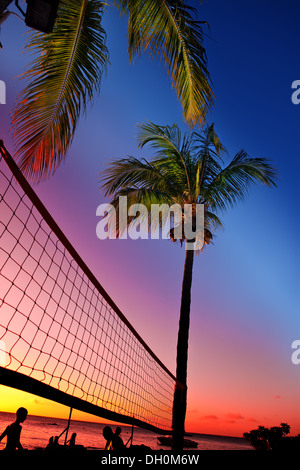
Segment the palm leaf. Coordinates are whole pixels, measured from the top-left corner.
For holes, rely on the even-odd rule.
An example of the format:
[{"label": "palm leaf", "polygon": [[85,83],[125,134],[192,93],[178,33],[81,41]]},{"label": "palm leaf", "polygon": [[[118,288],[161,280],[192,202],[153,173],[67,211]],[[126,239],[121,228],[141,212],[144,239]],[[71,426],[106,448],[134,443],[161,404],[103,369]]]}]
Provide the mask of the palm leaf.
[{"label": "palm leaf", "polygon": [[53,173],[64,158],[73,138],[80,115],[86,110],[87,103],[92,102],[94,93],[99,92],[101,77],[108,60],[108,53],[105,43],[106,37],[101,24],[104,2],[97,0],[77,0],[70,2],[66,0],[61,0],[59,5],[58,18],[52,34],[33,33],[28,43],[27,48],[37,55],[27,72],[21,77],[30,81],[19,97],[18,102],[13,111],[13,128],[18,147],[17,156],[20,160],[20,166],[26,175],[36,181]]},{"label": "palm leaf", "polygon": [[183,193],[190,192],[191,187],[188,169],[189,157],[190,155],[188,147],[190,140],[184,139],[182,143],[181,131],[178,126],[174,124],[173,126],[158,126],[148,121],[145,125],[139,125],[138,141],[141,148],[148,144],[155,150],[156,154],[152,161],[156,168],[168,175],[168,179],[171,179],[175,184],[179,191]]},{"label": "palm leaf", "polygon": [[243,201],[247,193],[250,186],[259,182],[271,186],[276,186],[276,173],[273,166],[265,159],[257,158],[250,158],[244,150],[240,150],[235,156],[229,164],[223,169],[216,176],[203,190],[202,195],[204,201],[209,203],[211,208],[218,208],[224,210],[228,207],[235,205],[239,201]]},{"label": "palm leaf", "polygon": [[176,198],[182,189],[176,187],[176,185],[172,179],[162,171],[153,163],[149,163],[145,159],[139,160],[131,156],[124,159],[116,160],[112,162],[107,168],[100,173],[100,179],[102,183],[102,188],[105,192],[105,196],[111,196],[119,191],[129,188],[139,188],[156,189],[161,192],[169,194],[171,198]]},{"label": "palm leaf", "polygon": [[194,192],[196,201],[199,202],[199,197],[202,190],[202,186],[206,184],[208,180],[212,180],[222,169],[220,162],[222,162],[221,155],[222,153],[226,152],[226,149],[220,140],[214,129],[214,124],[205,126],[207,127],[201,131],[203,133],[193,132],[193,151],[196,155],[196,164],[194,168],[194,174],[196,175]]},{"label": "palm leaf", "polygon": [[177,96],[182,105],[184,117],[189,125],[203,124],[209,110],[213,103],[213,94],[210,83],[205,50],[203,46],[203,39],[202,22],[195,20],[196,9],[189,6],[184,1],[158,0],[114,0],[122,14],[129,13],[128,29],[129,49],[129,57],[132,62],[140,55],[143,50],[148,52],[152,58],[159,57],[167,68],[168,73],[177,92]]}]

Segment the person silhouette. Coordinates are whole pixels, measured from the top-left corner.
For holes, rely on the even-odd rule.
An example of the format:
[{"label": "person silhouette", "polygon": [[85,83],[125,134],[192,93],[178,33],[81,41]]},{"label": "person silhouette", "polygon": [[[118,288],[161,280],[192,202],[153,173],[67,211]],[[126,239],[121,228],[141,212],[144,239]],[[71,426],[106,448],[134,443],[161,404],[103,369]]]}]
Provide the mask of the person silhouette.
[{"label": "person silhouette", "polygon": [[7,439],[5,450],[9,451],[22,450],[23,448],[20,441],[20,437],[22,428],[23,427],[19,424],[24,422],[27,418],[28,412],[26,408],[20,407],[16,413],[16,420],[11,424],[7,426],[5,430],[0,437],[0,442],[6,435]]},{"label": "person silhouette", "polygon": [[63,446],[60,445],[58,441],[59,440],[59,436],[51,436],[49,439],[48,443],[45,449],[47,451],[52,452],[56,452],[61,450],[62,448],[63,450]]},{"label": "person silhouette", "polygon": [[110,426],[105,426],[103,429],[102,433],[104,438],[106,441],[105,450],[112,450],[113,448],[113,442],[114,434]]},{"label": "person silhouette", "polygon": [[114,433],[113,445],[113,447],[115,450],[119,450],[125,447],[124,443],[120,435],[121,433],[121,427],[117,426]]},{"label": "person silhouette", "polygon": [[103,429],[103,436],[106,440],[105,450],[109,450],[120,451],[125,448],[123,441],[119,435],[121,431],[121,428],[118,429],[116,434],[113,432],[111,427],[106,425]]},{"label": "person silhouette", "polygon": [[46,447],[47,450],[51,450],[53,448],[54,442],[54,436],[51,436],[49,439],[48,443]]},{"label": "person silhouette", "polygon": [[69,439],[68,443],[70,447],[75,447],[76,438],[77,434],[76,433],[72,433],[70,440]]}]

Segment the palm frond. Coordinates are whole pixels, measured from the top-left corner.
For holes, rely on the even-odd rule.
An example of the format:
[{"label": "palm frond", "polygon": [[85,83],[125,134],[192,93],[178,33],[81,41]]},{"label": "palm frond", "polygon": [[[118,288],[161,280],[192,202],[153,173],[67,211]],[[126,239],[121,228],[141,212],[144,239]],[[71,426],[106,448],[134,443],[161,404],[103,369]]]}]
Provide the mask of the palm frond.
[{"label": "palm frond", "polygon": [[182,103],[184,117],[188,124],[192,126],[203,124],[212,105],[214,97],[211,87],[209,74],[207,68],[207,62],[205,50],[203,46],[203,22],[196,20],[196,9],[181,0],[143,0],[139,1],[127,0],[114,0],[122,14],[129,13],[128,25],[129,56],[132,61],[139,56],[143,50],[149,53],[151,57],[159,57],[163,62],[176,89],[178,98]]},{"label": "palm frond", "polygon": [[173,198],[180,196],[180,188],[176,187],[176,183],[166,173],[162,171],[153,163],[148,163],[145,159],[139,160],[131,156],[127,158],[113,161],[107,168],[100,173],[101,187],[104,191],[106,196],[112,196],[118,192],[128,188],[136,187],[135,189],[141,188],[156,189],[162,193],[168,194]]},{"label": "palm frond", "polygon": [[195,132],[193,134],[193,150],[196,155],[196,159],[197,163],[195,171],[196,174],[194,191],[196,200],[199,202],[199,197],[202,191],[202,186],[207,184],[207,181],[214,179],[215,177],[222,170],[221,164],[222,160],[221,155],[226,152],[226,149],[220,140],[214,129],[214,124],[205,126],[207,127],[201,133]]},{"label": "palm frond", "polygon": [[36,32],[32,34],[26,47],[34,53],[36,57],[22,78],[30,81],[20,95],[17,103],[13,111],[13,127],[14,135],[18,144],[17,156],[20,160],[20,166],[27,176],[37,181],[52,174],[64,158],[73,138],[77,123],[80,116],[85,110],[88,102],[92,103],[94,92],[99,93],[101,77],[108,61],[108,52],[105,44],[106,36],[101,24],[102,16],[105,4],[98,0],[77,0],[70,2],[66,0],[61,0],[59,5],[58,18],[52,33],[44,34]]},{"label": "palm frond", "polygon": [[222,229],[223,231],[224,227],[223,224],[220,218],[214,213],[206,208],[205,211],[205,226],[211,230]]},{"label": "palm frond", "polygon": [[191,185],[190,176],[188,170],[189,159],[190,155],[189,150],[190,139],[182,139],[181,132],[178,126],[175,124],[171,126],[162,126],[156,125],[148,121],[145,125],[139,125],[138,142],[141,149],[148,143],[156,152],[152,160],[153,165],[163,173],[168,173],[168,178],[175,182],[176,186],[182,193],[191,192]]}]

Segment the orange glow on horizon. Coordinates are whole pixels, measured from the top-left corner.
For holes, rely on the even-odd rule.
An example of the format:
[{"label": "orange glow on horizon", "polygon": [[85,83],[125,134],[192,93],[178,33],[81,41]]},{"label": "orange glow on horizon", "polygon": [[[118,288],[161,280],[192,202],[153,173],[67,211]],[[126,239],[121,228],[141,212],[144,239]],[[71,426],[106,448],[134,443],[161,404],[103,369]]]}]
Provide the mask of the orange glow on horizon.
[{"label": "orange glow on horizon", "polygon": [[[257,428],[260,424],[266,427],[277,426],[286,421],[291,427],[290,436],[298,435],[300,431],[297,421],[292,412],[288,415],[278,413],[270,418],[267,417],[264,408],[258,408],[253,411],[253,415],[244,414],[239,412],[224,412],[224,407],[219,403],[216,407],[216,413],[211,412],[203,413],[196,409],[188,409],[186,420],[186,431],[190,433],[195,433],[237,437],[242,437],[244,433]],[[29,415],[42,416],[67,420],[69,416],[69,408],[52,401],[21,391],[8,387],[0,385],[0,393],[1,407],[0,411],[15,413],[20,406],[27,408]],[[111,421],[82,412],[74,409],[72,412],[72,420],[91,422],[95,422],[101,424],[118,424],[117,422]],[[281,397],[275,396],[272,398],[280,403]]]},{"label": "orange glow on horizon", "polygon": [[[1,407],[0,411],[6,412],[15,413],[18,408],[22,406],[27,409],[29,415],[41,416],[64,419],[68,419],[70,409],[65,406],[49,400],[12,388],[6,386],[0,385],[0,397]],[[106,423],[109,422],[108,420],[73,409],[72,414],[72,420]],[[110,423],[114,423],[112,420]]]}]

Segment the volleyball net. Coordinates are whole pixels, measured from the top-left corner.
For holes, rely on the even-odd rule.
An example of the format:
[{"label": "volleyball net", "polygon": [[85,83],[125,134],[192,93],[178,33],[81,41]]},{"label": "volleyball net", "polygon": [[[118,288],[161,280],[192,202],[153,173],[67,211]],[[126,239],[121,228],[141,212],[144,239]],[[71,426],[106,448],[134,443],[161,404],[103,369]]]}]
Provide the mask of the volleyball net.
[{"label": "volleyball net", "polygon": [[20,171],[0,140],[0,383],[14,387],[98,416],[129,424],[134,424],[160,432],[170,432],[172,425],[172,409],[175,378],[138,334],[100,284],[58,226]]}]

